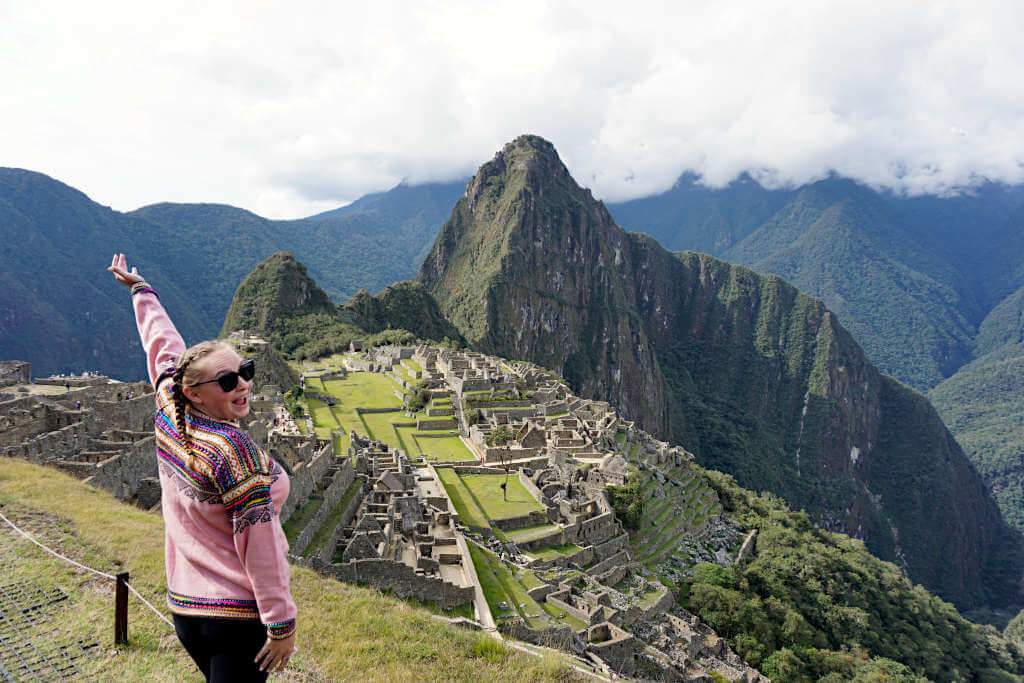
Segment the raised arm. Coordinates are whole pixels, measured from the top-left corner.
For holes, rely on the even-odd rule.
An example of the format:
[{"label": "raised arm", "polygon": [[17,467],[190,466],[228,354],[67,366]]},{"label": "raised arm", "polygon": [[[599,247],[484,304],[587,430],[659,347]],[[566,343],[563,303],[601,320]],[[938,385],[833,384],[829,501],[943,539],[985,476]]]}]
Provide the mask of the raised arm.
[{"label": "raised arm", "polygon": [[125,254],[115,254],[108,269],[117,280],[131,289],[133,307],[142,344],[147,354],[147,367],[150,380],[155,388],[160,378],[170,373],[186,348],[184,341],[174,326],[155,292],[138,273],[137,268],[128,269]]}]

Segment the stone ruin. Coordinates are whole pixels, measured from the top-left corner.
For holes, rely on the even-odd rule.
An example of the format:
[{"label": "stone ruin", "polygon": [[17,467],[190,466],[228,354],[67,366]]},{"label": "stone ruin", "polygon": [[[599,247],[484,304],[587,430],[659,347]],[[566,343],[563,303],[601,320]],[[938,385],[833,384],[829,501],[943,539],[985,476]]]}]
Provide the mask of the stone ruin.
[{"label": "stone ruin", "polygon": [[[506,466],[543,509],[514,519],[490,520],[493,528],[505,532],[536,525],[550,525],[548,533],[517,542],[499,541],[490,530],[465,526],[432,465],[360,434],[350,433],[352,448],[346,456],[335,456],[329,443],[299,434],[275,386],[254,397],[246,429],[289,473],[293,487],[280,515],[291,545],[291,559],[339,580],[365,584],[449,609],[471,603],[477,621],[523,641],[557,645],[605,673],[709,682],[711,671],[732,681],[764,681],[703,624],[675,604],[672,595],[633,554],[629,536],[603,494],[606,486],[623,484],[631,469],[654,481],[652,505],[669,500],[664,491],[693,491],[693,509],[681,538],[643,559],[660,561],[659,571],[685,576],[690,559],[730,562],[721,549],[732,546],[738,531],[721,513],[714,493],[687,472],[691,454],[654,439],[619,418],[607,403],[575,397],[562,382],[536,367],[477,354],[421,346],[369,348],[362,359],[345,359],[347,369],[386,372],[395,382],[398,396],[414,381],[425,381],[433,396],[450,396],[451,407],[432,407],[427,419],[457,429],[480,462],[448,465],[460,471],[498,474]],[[0,454],[52,465],[146,508],[155,509],[160,497],[152,437],[153,397],[146,385],[107,384],[77,389],[62,397],[11,396],[0,402]],[[511,571],[531,571],[541,584],[528,590],[529,596],[579,620],[577,630],[553,620],[539,630],[514,617],[495,622],[482,595],[468,544],[492,550]],[[508,427],[514,438],[502,447],[487,446],[487,436],[500,426]],[[532,551],[571,544],[580,550],[545,559]],[[466,409],[478,410],[480,422],[468,426]],[[135,391],[135,399],[116,401],[115,391]],[[238,335],[247,344],[261,341],[248,335]]]},{"label": "stone ruin", "polygon": [[31,381],[31,364],[23,361],[0,361],[0,386],[5,386],[15,384],[27,383]]}]

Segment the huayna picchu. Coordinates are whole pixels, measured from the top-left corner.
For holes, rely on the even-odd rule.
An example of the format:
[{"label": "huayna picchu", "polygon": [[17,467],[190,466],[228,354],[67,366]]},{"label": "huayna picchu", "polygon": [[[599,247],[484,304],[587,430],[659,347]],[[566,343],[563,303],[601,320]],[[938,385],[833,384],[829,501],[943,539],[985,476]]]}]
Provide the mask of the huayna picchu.
[{"label": "huayna picchu", "polygon": [[476,173],[418,274],[473,349],[528,360],[561,372],[579,395],[604,400],[660,438],[687,445],[701,464],[733,474],[741,485],[782,495],[793,507],[806,510],[819,526],[861,538],[876,555],[904,566],[909,576],[962,607],[1019,605],[1022,561],[1020,536],[1006,526],[983,483],[924,396],[877,371],[850,335],[819,300],[806,296],[778,277],[761,275],[703,254],[667,252],[648,236],[623,232],[599,201],[573,181],[550,142],[526,135],[508,144]]}]

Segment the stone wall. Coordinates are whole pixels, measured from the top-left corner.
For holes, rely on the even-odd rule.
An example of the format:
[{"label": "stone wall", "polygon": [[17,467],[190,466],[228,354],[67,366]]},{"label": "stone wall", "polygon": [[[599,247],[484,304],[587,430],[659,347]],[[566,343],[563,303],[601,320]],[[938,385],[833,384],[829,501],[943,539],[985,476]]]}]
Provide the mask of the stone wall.
[{"label": "stone wall", "polygon": [[417,429],[426,430],[455,429],[457,425],[454,419],[449,418],[424,419],[420,418],[416,422]]},{"label": "stone wall", "polygon": [[306,526],[292,545],[292,552],[296,554],[302,554],[312,540],[317,531],[336,506],[353,480],[354,474],[350,465],[336,472],[330,485],[322,492],[323,502],[314,517],[310,519]]},{"label": "stone wall", "polygon": [[11,384],[29,383],[31,380],[31,364],[24,361],[10,360],[12,361],[0,361],[0,386]]},{"label": "stone wall", "polygon": [[635,671],[634,651],[636,647],[636,641],[632,635],[609,622],[605,622],[593,626],[588,629],[588,651],[593,653],[617,672],[628,676]]},{"label": "stone wall", "polygon": [[8,447],[2,451],[3,456],[23,458],[35,464],[47,464],[74,457],[88,446],[90,433],[87,421],[74,423],[56,430],[38,435],[19,444]]},{"label": "stone wall", "polygon": [[618,566],[624,565],[630,561],[629,553],[625,549],[604,560],[599,562],[592,567],[586,570],[587,574],[593,577],[597,577]]},{"label": "stone wall", "polygon": [[355,516],[364,498],[366,488],[361,484],[359,489],[349,502],[341,516],[339,522],[333,532],[327,543],[320,550],[317,556],[319,560],[325,563],[330,563],[341,539],[343,537],[346,528]]},{"label": "stone wall", "polygon": [[532,480],[531,478],[525,475],[523,469],[519,469],[517,473],[520,482],[530,495],[540,504],[545,507],[549,506],[552,502],[541,491]]},{"label": "stone wall", "polygon": [[578,523],[577,527],[576,542],[581,545],[592,545],[600,543],[613,535],[616,530],[616,519],[613,511],[609,511],[595,516]]},{"label": "stone wall", "polygon": [[103,425],[105,429],[118,429],[134,431],[152,430],[154,426],[155,404],[153,394],[137,395],[134,399],[117,401],[99,399],[83,402],[83,406],[93,412],[98,423]]},{"label": "stone wall", "polygon": [[579,651],[583,648],[579,638],[568,625],[553,626],[538,630],[530,629],[520,618],[503,622],[498,628],[502,633],[514,639],[538,645],[569,651]]},{"label": "stone wall", "polygon": [[628,547],[629,538],[627,534],[623,533],[603,543],[599,544],[593,546],[594,557],[599,561],[603,561]]},{"label": "stone wall", "polygon": [[515,517],[497,520],[488,520],[492,526],[503,531],[508,531],[525,527],[549,523],[549,519],[547,513],[543,511],[531,511],[528,515],[524,515]]},{"label": "stone wall", "polygon": [[131,443],[121,442],[114,444],[121,451],[120,455],[100,463],[96,468],[95,472],[86,482],[109,492],[120,500],[129,500],[136,494],[143,479],[158,477],[155,441],[155,436],[151,437]]},{"label": "stone wall", "polygon": [[59,408],[31,397],[20,397],[0,402],[0,451],[7,447],[14,446],[40,435],[80,421],[84,418],[81,412]]},{"label": "stone wall", "polygon": [[368,584],[384,591],[390,591],[399,597],[432,602],[443,608],[453,608],[473,601],[475,592],[473,587],[460,587],[434,576],[423,576],[416,573],[414,569],[402,563],[380,559],[362,559],[344,563],[324,564],[317,559],[311,562],[302,562],[314,569],[343,582]]},{"label": "stone wall", "polygon": [[[290,479],[290,491],[289,496],[281,510],[280,517],[282,523],[288,520],[298,505],[306,501],[314,491],[321,480],[335,463],[333,452],[330,446],[326,446],[309,462],[301,463],[291,468]],[[351,460],[345,459],[341,464],[342,468],[352,469]]]}]

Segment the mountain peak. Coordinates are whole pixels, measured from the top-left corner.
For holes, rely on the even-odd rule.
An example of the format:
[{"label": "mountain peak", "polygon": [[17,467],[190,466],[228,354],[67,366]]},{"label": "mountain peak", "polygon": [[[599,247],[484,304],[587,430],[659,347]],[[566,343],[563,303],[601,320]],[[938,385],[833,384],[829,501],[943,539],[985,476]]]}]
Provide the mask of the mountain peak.
[{"label": "mountain peak", "polygon": [[322,313],[332,317],[337,315],[336,308],[308,274],[304,265],[295,259],[293,254],[283,251],[278,251],[257,265],[238,287],[226,317],[221,334],[225,336],[238,329],[252,329],[267,332],[278,331],[287,319],[306,314]]}]

